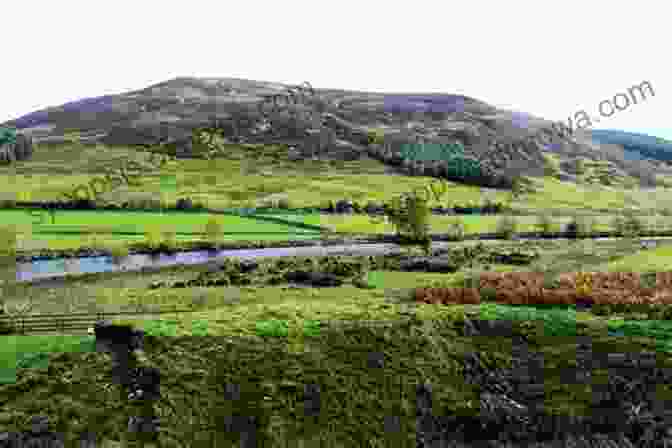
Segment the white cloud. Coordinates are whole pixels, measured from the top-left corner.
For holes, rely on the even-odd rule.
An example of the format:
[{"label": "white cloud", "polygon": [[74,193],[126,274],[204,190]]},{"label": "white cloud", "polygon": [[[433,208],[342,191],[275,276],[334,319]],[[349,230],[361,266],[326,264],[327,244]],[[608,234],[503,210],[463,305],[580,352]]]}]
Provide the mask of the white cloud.
[{"label": "white cloud", "polygon": [[139,1],[92,2],[88,1],[46,2],[24,0],[2,10],[17,19],[3,22],[0,33],[3,44],[3,63],[0,123],[35,110],[90,96],[121,93],[180,76],[247,78],[296,84],[307,80],[317,87],[333,87],[357,90],[400,92],[441,92],[467,95],[501,107],[527,112],[546,119],[563,120],[582,109],[595,116],[599,102],[644,81],[651,81],[655,96],[601,121],[595,128],[615,128],[672,138],[666,104],[670,102],[670,71],[665,60],[669,15],[662,1],[645,0],[634,3],[599,0],[552,2],[527,1],[503,2],[459,2],[431,1],[395,2],[342,0],[338,2],[232,2],[193,0],[189,2]]}]

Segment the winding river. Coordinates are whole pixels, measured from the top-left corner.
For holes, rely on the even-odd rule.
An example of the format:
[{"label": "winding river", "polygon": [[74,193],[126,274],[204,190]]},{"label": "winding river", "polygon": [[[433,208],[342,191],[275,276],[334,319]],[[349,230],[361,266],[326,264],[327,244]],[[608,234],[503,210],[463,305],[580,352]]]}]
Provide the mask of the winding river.
[{"label": "winding river", "polygon": [[[404,253],[404,249],[398,245],[390,243],[350,244],[328,246],[318,243],[314,246],[275,248],[223,250],[215,251],[187,251],[161,255],[133,254],[116,260],[108,256],[61,258],[20,263],[16,264],[16,281],[21,282],[28,282],[45,279],[55,279],[66,276],[91,273],[140,271],[144,269],[156,269],[164,267],[180,265],[199,265],[228,258],[249,259],[301,256],[352,255],[372,256]],[[672,237],[640,239],[641,243],[653,247],[664,240],[672,240]],[[437,249],[455,246],[455,242],[434,242],[432,246]],[[616,240],[620,238],[594,238],[593,241],[603,241]],[[519,238],[520,241],[531,241],[540,240],[539,238]]]}]

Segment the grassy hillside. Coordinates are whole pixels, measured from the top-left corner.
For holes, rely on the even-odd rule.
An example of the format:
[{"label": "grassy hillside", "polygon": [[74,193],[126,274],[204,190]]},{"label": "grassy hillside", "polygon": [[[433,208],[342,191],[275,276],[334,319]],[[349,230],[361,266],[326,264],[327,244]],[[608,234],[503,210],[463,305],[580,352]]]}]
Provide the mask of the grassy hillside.
[{"label": "grassy hillside", "polygon": [[[4,185],[1,199],[57,200],[74,189],[108,173],[117,173],[126,161],[133,160],[145,167],[134,185],[122,185],[101,196],[105,201],[117,203],[150,199],[170,204],[182,197],[189,197],[212,208],[251,207],[287,200],[291,207],[320,206],[331,200],[349,199],[363,203],[368,201],[385,202],[402,193],[426,186],[438,180],[428,177],[412,177],[396,174],[379,162],[368,158],[354,162],[288,161],[285,147],[230,145],[228,153],[211,161],[195,159],[173,160],[157,170],[148,163],[148,153],[131,147],[113,147],[84,145],[73,142],[64,144],[37,145],[32,159],[0,168],[0,184]],[[553,213],[556,225],[566,223],[574,213],[603,213],[609,215],[597,218],[598,230],[607,230],[613,214],[619,214],[626,209],[634,209],[645,215],[651,210],[672,209],[672,196],[663,188],[648,191],[563,182],[550,177],[532,178],[536,191],[513,200],[509,191],[487,189],[447,182],[448,190],[439,202],[432,201],[432,206],[483,202],[487,198],[494,201],[507,203],[526,216],[517,217],[520,231],[533,231],[539,214]],[[150,227],[161,232],[174,232],[176,241],[190,241],[200,237],[207,219],[205,215],[176,215],[118,212],[57,212],[56,223],[30,224],[40,220],[18,210],[2,210],[2,224],[16,225],[20,235],[20,247],[26,250],[45,248],[72,249],[89,245],[94,235],[99,245],[114,245],[141,240]],[[259,240],[300,239],[311,235],[287,225],[256,222],[234,217],[218,217],[226,233],[224,240]],[[392,233],[392,226],[384,223],[375,224],[366,216],[305,215],[280,217],[293,221],[329,227],[339,233]],[[498,217],[461,216],[467,233],[492,232],[497,228]],[[431,219],[432,233],[446,232],[454,218],[434,215]],[[664,217],[646,219],[664,223]]]},{"label": "grassy hillside", "polygon": [[[17,199],[21,194],[35,201],[60,199],[62,194],[109,172],[118,172],[125,160],[133,160],[147,167],[138,179],[138,186],[123,185],[101,196],[105,200],[121,203],[126,200],[150,198],[174,203],[179,197],[188,196],[215,208],[249,206],[286,197],[293,207],[316,206],[329,200],[386,201],[399,194],[431,183],[435,179],[427,177],[411,177],[394,174],[380,162],[366,158],[361,161],[333,162],[310,160],[296,162],[287,160],[285,148],[276,146],[231,146],[228,155],[212,160],[188,159],[170,162],[157,171],[148,164],[148,154],[129,147],[88,146],[72,143],[59,145],[37,145],[33,159],[0,168],[0,182],[4,186],[1,199]],[[667,195],[634,189],[573,184],[546,177],[534,179],[537,191],[511,203],[514,208],[538,211],[620,211],[629,205],[648,209],[654,196],[656,209],[672,207],[672,199]],[[485,196],[497,201],[508,201],[511,193],[501,190],[493,190],[447,182],[449,189],[441,202],[445,204],[482,200]]]}]

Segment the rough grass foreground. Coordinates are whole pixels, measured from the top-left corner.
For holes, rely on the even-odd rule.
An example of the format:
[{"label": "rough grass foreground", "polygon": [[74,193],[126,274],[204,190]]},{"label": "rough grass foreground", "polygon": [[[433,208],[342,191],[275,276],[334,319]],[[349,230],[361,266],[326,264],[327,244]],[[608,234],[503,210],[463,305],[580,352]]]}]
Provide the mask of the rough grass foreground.
[{"label": "rough grass foreground", "polygon": [[[156,407],[161,422],[160,439],[163,447],[194,446],[237,447],[237,433],[225,431],[229,415],[258,417],[258,443],[268,446],[344,446],[410,446],[415,443],[415,386],[424,381],[435,385],[437,408],[472,414],[478,413],[479,392],[462,381],[461,360],[476,350],[497,366],[511,367],[511,337],[462,337],[461,328],[464,317],[479,318],[475,308],[425,306],[419,307],[415,315],[387,320],[334,322],[307,337],[294,339],[298,344],[287,344],[287,339],[246,335],[230,336],[161,336],[148,338],[143,355],[146,363],[161,370],[161,398]],[[14,383],[0,385],[0,431],[25,430],[31,414],[49,415],[54,429],[65,434],[69,441],[76,440],[87,430],[96,433],[99,439],[125,441],[127,419],[134,411],[110,376],[111,361],[108,355],[86,351],[91,341],[81,340],[81,352],[54,354],[41,368],[19,369]],[[575,336],[549,335],[536,321],[514,323],[515,332],[527,338],[530,350],[543,352],[544,359],[545,407],[548,412],[590,416],[590,404],[593,397],[592,384],[567,384],[560,371],[576,364],[577,334],[591,337],[594,353],[629,352],[655,348],[650,340],[609,336],[604,329],[575,320]],[[319,412],[310,415],[306,408],[304,387],[319,387]],[[659,354],[659,365],[670,365],[670,356]],[[658,392],[662,400],[670,393],[668,384]],[[236,390],[236,399],[231,399],[231,390]],[[609,372],[596,372],[596,378]]]}]

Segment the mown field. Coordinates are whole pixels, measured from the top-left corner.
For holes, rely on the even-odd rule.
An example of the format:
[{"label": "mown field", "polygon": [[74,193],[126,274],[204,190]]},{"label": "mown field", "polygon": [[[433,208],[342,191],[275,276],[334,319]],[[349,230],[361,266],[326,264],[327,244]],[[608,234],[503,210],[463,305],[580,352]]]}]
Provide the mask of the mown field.
[{"label": "mown field", "polygon": [[91,211],[69,210],[56,212],[53,224],[48,213],[44,212],[43,224],[39,224],[40,218],[38,211],[34,210],[35,216],[31,216],[27,210],[17,210],[5,209],[0,211],[0,219],[3,225],[16,229],[18,250],[30,250],[43,248],[56,250],[73,249],[90,246],[94,241],[96,246],[105,247],[141,241],[150,233],[169,234],[178,242],[199,241],[205,238],[208,222],[212,219],[219,227],[221,232],[220,237],[222,241],[254,240],[267,241],[302,239],[319,236],[319,230],[313,230],[246,217],[202,213],[158,212],[143,212],[99,210]]}]

